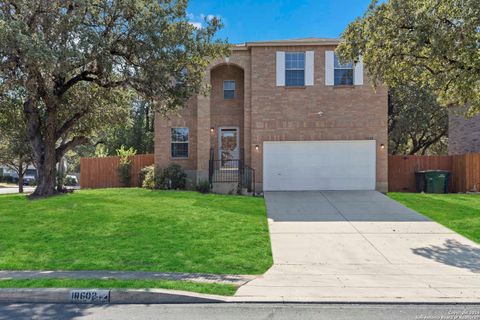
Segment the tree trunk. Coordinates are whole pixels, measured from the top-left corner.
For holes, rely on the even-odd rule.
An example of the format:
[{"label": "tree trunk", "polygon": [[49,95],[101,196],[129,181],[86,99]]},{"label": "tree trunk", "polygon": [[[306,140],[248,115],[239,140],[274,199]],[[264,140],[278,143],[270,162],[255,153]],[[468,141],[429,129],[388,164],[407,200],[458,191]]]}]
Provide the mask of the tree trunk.
[{"label": "tree trunk", "polygon": [[[42,142],[43,148],[38,149],[39,148],[32,148],[35,156],[35,162],[37,170],[37,185],[35,190],[32,194],[33,197],[44,197],[53,195],[57,193],[55,188],[56,182],[56,154],[55,145],[47,146],[45,142]],[[45,151],[42,153],[42,149]]]},{"label": "tree trunk", "polygon": [[54,123],[55,117],[55,113],[49,113],[45,124],[46,128],[42,133],[40,117],[32,99],[28,99],[24,104],[24,113],[26,121],[27,134],[31,143],[35,164],[37,171],[37,187],[30,197],[44,197],[56,194],[55,186],[56,178],[56,149],[55,128]]},{"label": "tree trunk", "polygon": [[20,194],[24,192],[24,176],[23,165],[21,162],[19,165],[18,175],[19,179],[18,184],[18,191]]}]

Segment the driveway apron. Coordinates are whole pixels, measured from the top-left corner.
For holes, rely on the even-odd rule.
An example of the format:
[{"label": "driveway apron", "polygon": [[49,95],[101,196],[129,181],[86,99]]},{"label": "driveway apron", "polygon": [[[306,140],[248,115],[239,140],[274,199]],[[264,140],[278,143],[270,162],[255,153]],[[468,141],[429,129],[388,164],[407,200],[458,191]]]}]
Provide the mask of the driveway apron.
[{"label": "driveway apron", "polygon": [[388,302],[480,302],[480,246],[460,235],[375,191],[298,191],[294,192],[269,192],[265,194],[274,262],[272,268],[265,274],[241,287],[235,296],[242,300],[303,302],[308,301]]}]

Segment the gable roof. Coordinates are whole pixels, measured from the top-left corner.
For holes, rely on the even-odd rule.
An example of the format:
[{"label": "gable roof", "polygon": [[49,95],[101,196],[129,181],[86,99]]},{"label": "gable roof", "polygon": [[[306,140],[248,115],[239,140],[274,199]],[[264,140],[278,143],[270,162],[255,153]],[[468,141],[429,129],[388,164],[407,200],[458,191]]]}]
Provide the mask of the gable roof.
[{"label": "gable roof", "polygon": [[308,38],[303,38],[280,40],[258,41],[252,42],[248,42],[241,44],[234,45],[237,47],[242,47],[246,48],[250,47],[273,46],[287,46],[292,45],[299,46],[306,45],[304,46],[313,45],[335,45],[339,44],[341,40],[337,38],[319,38],[312,37]]}]

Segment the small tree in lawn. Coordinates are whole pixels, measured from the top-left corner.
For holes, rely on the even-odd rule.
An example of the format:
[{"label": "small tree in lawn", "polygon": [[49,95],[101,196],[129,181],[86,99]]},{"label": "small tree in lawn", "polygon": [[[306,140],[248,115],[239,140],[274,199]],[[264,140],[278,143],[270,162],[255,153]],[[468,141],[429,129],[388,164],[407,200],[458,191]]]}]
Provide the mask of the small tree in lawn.
[{"label": "small tree in lawn", "polygon": [[23,115],[18,107],[18,101],[14,99],[10,99],[0,106],[0,163],[6,166],[17,173],[19,179],[18,184],[19,193],[23,193],[23,179],[29,165],[33,164],[33,155],[29,140],[26,134],[25,128],[23,120]]},{"label": "small tree in lawn", "polygon": [[127,149],[122,145],[120,149],[117,150],[117,154],[120,158],[119,165],[117,169],[119,177],[120,182],[123,187],[131,187],[131,175],[132,157],[136,155],[136,151],[132,147]]},{"label": "small tree in lawn", "polygon": [[56,165],[66,152],[78,146],[90,143],[93,134],[99,127],[122,121],[124,106],[131,104],[133,95],[146,101],[157,111],[163,114],[179,109],[190,97],[202,91],[205,70],[212,59],[228,54],[228,48],[224,42],[212,39],[221,25],[218,19],[205,20],[202,28],[194,27],[188,19],[186,12],[187,0],[139,0],[131,1],[109,0],[63,1],[30,0],[26,1],[0,1],[0,99],[14,95],[21,96],[23,112],[26,122],[27,135],[31,144],[38,173],[37,187],[32,196],[47,196],[55,194]]}]

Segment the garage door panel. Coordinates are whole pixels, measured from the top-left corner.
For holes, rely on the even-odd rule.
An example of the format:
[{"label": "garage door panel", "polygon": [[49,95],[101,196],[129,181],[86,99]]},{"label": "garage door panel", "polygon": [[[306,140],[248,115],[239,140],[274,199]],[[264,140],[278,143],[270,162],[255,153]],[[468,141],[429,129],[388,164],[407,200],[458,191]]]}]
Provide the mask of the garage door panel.
[{"label": "garage door panel", "polygon": [[367,141],[308,141],[286,142],[264,142],[264,190],[268,191],[289,190],[375,190],[375,160],[376,154],[375,141],[369,140]]}]

